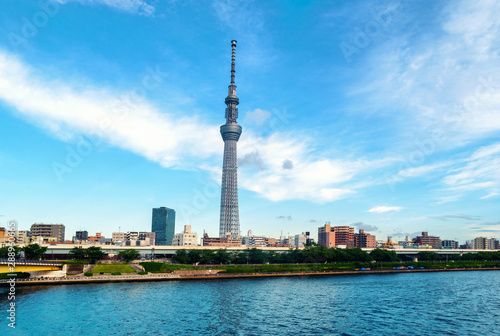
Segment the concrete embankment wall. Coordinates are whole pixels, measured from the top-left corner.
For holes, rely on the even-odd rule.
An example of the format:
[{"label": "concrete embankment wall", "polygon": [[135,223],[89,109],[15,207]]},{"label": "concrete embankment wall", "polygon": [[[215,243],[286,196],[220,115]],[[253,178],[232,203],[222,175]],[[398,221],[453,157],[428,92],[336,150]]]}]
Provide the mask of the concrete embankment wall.
[{"label": "concrete embankment wall", "polygon": [[[333,276],[380,274],[407,273],[442,272],[477,271],[485,271],[500,270],[500,268],[474,268],[461,269],[440,269],[406,270],[381,270],[359,271],[323,272],[308,272],[286,273],[260,273],[228,274],[220,273],[212,274],[201,274],[197,271],[191,273],[182,275],[173,273],[167,274],[131,275],[121,276],[105,276],[83,277],[66,277],[47,279],[25,279],[16,281],[16,286],[50,285],[71,284],[110,283],[108,282],[132,282],[182,280],[210,280],[233,279],[265,278],[276,277]],[[0,286],[10,286],[5,282],[0,282]]]}]

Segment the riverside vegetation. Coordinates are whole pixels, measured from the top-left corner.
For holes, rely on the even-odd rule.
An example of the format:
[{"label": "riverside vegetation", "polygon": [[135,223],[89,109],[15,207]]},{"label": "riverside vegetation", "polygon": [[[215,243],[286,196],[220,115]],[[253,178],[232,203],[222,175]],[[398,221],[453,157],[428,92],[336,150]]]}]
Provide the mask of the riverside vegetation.
[{"label": "riverside vegetation", "polygon": [[358,248],[339,249],[313,245],[302,249],[291,249],[281,253],[273,251],[266,251],[255,248],[242,251],[232,252],[225,250],[179,250],[173,258],[174,264],[155,262],[141,262],[145,270],[152,273],[161,273],[172,272],[176,270],[191,270],[218,269],[225,273],[265,273],[282,272],[349,271],[364,268],[370,268],[376,270],[392,269],[396,267],[409,266],[416,268],[422,267],[426,269],[461,268],[475,268],[500,267],[500,251],[492,252],[482,252],[477,254],[467,253],[463,255],[449,255],[447,260],[443,260],[438,253],[427,251],[422,251],[418,253],[419,262],[405,261],[392,250],[375,249],[368,253]]}]

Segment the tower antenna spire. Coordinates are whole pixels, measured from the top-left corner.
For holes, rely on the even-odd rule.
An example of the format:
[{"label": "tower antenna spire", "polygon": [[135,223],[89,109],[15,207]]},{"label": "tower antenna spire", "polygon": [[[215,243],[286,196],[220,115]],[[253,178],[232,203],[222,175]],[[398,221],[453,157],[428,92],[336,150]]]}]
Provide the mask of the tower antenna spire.
[{"label": "tower antenna spire", "polygon": [[237,42],[236,40],[232,40],[231,42],[232,50],[232,55],[231,72],[231,85],[235,85],[235,51]]}]

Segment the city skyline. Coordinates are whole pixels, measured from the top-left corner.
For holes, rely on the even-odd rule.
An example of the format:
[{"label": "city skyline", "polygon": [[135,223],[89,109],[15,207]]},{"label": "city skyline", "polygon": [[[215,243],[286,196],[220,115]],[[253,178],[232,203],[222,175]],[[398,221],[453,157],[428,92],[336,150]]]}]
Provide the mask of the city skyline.
[{"label": "city skyline", "polygon": [[152,208],[167,207],[176,210],[177,233],[186,224],[199,234],[218,236],[223,148],[219,131],[223,86],[227,84],[227,45],[233,38],[239,42],[238,81],[241,88],[239,114],[246,133],[239,142],[239,190],[241,231],[272,237],[316,230],[327,222],[363,229],[381,239],[429,232],[444,239],[464,241],[479,237],[497,237],[500,230],[499,207],[500,129],[498,108],[500,99],[500,65],[497,59],[500,27],[494,15],[500,8],[498,3],[438,2],[306,2],[288,5],[277,1],[255,2],[158,3],[151,1],[61,1],[36,3],[24,1],[6,3],[0,17],[0,123],[1,127],[0,166],[0,226],[6,226],[8,220],[17,220],[22,231],[35,223],[64,223],[67,234],[81,229],[110,236],[113,231],[150,231]]}]

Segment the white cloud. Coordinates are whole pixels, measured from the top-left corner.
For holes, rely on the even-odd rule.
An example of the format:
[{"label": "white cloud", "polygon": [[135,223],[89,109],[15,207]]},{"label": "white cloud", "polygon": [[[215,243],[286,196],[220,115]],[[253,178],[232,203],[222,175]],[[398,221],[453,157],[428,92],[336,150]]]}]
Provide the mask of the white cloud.
[{"label": "white cloud", "polygon": [[386,206],[377,206],[372,208],[367,212],[376,213],[383,213],[393,211],[399,211],[403,208],[402,207]]},{"label": "white cloud", "polygon": [[407,178],[418,177],[424,175],[426,175],[432,173],[441,168],[448,166],[452,164],[451,162],[443,162],[434,164],[415,167],[408,168],[400,171],[398,175],[402,177],[409,177]]},{"label": "white cloud", "polygon": [[143,15],[150,16],[154,15],[155,11],[154,7],[143,0],[55,0],[62,4],[66,4],[72,2],[77,2],[84,5],[104,5],[120,10],[127,12],[136,13]]},{"label": "white cloud", "polygon": [[270,118],[271,117],[271,113],[267,111],[258,108],[253,111],[247,113],[245,117],[245,123],[252,123],[258,126],[262,126],[266,120]]},{"label": "white cloud", "polygon": [[487,198],[495,196],[500,189],[500,160],[500,143],[496,143],[491,145],[482,147],[476,150],[469,158],[465,160],[465,164],[449,173],[443,180],[445,186],[445,190],[456,191],[468,191],[483,190],[488,193],[481,198]]},{"label": "white cloud", "polygon": [[[372,50],[369,67],[376,63],[380,70],[366,72],[369,77],[364,80],[369,84],[362,88],[356,87],[352,93],[363,96],[370,105],[376,105],[381,110],[392,109],[398,113],[399,126],[411,130],[406,133],[411,147],[415,139],[422,140],[431,138],[432,132],[441,134],[441,139],[434,144],[433,153],[459,146],[471,139],[485,138],[500,130],[500,118],[498,118],[498,107],[500,103],[500,84],[498,76],[500,69],[498,58],[500,51],[500,20],[496,14],[500,9],[500,3],[495,1],[454,1],[440,13],[442,18],[441,29],[428,30],[422,39],[414,34],[400,35],[393,39],[389,39]],[[406,116],[400,117],[402,109],[407,111]]]},{"label": "white cloud", "polygon": [[[14,107],[19,114],[30,122],[46,130],[52,135],[64,141],[74,141],[82,136],[95,137],[112,145],[145,157],[166,167],[182,169],[202,169],[211,173],[216,180],[220,180],[223,145],[219,132],[219,125],[211,125],[196,117],[180,117],[176,110],[159,110],[143,99],[134,102],[133,93],[125,94],[107,88],[78,85],[47,77],[25,65],[14,56],[0,51],[0,99]],[[328,202],[338,200],[356,192],[353,188],[342,186],[362,172],[387,165],[391,160],[369,161],[363,158],[357,161],[325,158],[316,156],[307,137],[298,133],[274,133],[267,137],[259,137],[245,130],[238,147],[240,158],[258,158],[258,168],[251,164],[242,166],[240,170],[240,186],[271,200],[305,199],[315,202]],[[293,161],[293,169],[282,169],[285,160]]]}]

